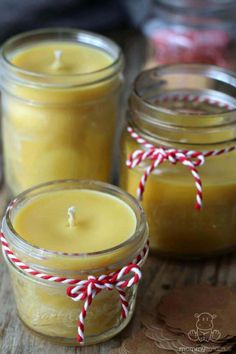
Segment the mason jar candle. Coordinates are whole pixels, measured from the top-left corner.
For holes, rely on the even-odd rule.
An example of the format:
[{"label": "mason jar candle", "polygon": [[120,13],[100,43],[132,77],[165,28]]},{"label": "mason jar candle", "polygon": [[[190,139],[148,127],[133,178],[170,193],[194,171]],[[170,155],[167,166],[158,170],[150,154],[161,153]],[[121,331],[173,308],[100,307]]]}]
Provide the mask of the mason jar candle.
[{"label": "mason jar candle", "polygon": [[129,322],[134,311],[138,282],[141,276],[141,269],[145,261],[148,250],[147,242],[148,230],[144,213],[138,202],[131,196],[117,187],[94,181],[75,181],[70,180],[47,183],[33,188],[19,195],[10,203],[2,223],[2,244],[6,262],[9,267],[18,313],[24,324],[35,332],[60,343],[74,345],[99,343],[112,337],[122,330]]},{"label": "mason jar candle", "polygon": [[195,257],[206,256],[234,250],[236,245],[236,150],[236,80],[232,72],[213,66],[188,64],[166,66],[143,72],[136,79],[129,103],[128,123],[123,134],[120,184],[125,190],[141,199],[150,226],[150,244],[153,251],[164,255],[178,257]]},{"label": "mason jar candle", "polygon": [[115,125],[118,109],[119,94],[122,80],[123,57],[120,49],[114,42],[100,35],[73,29],[46,29],[21,34],[10,39],[3,45],[1,55],[2,114],[3,124],[3,136],[5,175],[6,182],[13,196],[34,185],[58,179],[91,179],[95,179],[107,182],[110,176]]}]

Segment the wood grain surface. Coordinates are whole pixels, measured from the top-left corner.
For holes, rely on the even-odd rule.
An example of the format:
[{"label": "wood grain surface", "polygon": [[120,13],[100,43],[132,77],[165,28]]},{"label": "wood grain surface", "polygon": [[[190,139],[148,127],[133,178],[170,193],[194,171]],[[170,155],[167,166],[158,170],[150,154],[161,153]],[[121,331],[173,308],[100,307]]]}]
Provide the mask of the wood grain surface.
[{"label": "wood grain surface", "polygon": [[[143,311],[147,309],[154,311],[162,295],[175,286],[184,286],[192,284],[205,283],[214,285],[221,284],[226,284],[236,289],[236,254],[215,259],[200,261],[172,261],[150,256],[144,268],[143,277],[139,292],[135,315],[129,326],[118,336],[106,343],[99,345],[82,348],[70,347],[65,347],[53,344],[31,333],[20,321],[17,316],[14,300],[8,274],[6,267],[0,257],[0,354],[62,354],[71,353],[94,354],[108,354],[110,349],[119,346],[122,340],[138,330],[141,325],[140,319]],[[112,34],[112,37],[122,45],[126,55],[126,69],[125,73],[126,85],[124,96],[126,98],[129,91],[131,83],[138,72],[143,65],[145,53],[145,44],[143,38],[135,32],[125,31],[120,34]],[[5,208],[6,202],[6,194],[4,188],[2,188],[0,199],[0,209],[1,215]]]}]

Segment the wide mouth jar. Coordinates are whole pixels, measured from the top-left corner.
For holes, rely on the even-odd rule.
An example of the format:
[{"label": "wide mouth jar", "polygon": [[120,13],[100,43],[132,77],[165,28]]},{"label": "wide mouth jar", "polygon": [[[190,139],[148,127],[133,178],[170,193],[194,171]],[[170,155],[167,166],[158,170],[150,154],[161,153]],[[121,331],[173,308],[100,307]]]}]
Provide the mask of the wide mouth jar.
[{"label": "wide mouth jar", "polygon": [[179,258],[196,258],[214,255],[235,250],[236,245],[235,230],[236,174],[235,164],[236,158],[236,79],[233,72],[214,66],[191,64],[167,65],[142,72],[135,81],[133,91],[130,97],[127,121],[129,128],[125,128],[122,138],[122,151],[120,185],[131,194],[142,198],[142,202],[150,229],[150,245],[152,250],[158,253]]},{"label": "wide mouth jar", "polygon": [[[80,280],[85,281],[89,276],[98,277],[102,275],[108,275],[121,269],[134,261],[142,252],[146,245],[148,233],[145,215],[142,208],[134,198],[117,187],[96,181],[63,180],[44,184],[33,188],[24,192],[10,202],[2,223],[2,231],[11,250],[17,258],[35,271],[43,274],[61,278]],[[136,225],[134,233],[128,239],[113,247],[93,252],[83,253],[75,253],[61,252],[43,249],[26,241],[14,228],[14,219],[21,209],[27,207],[35,200],[49,194],[53,195],[62,191],[79,191],[77,190],[97,192],[112,197],[128,206],[135,215]],[[30,329],[55,341],[76,346],[77,320],[83,305],[83,301],[73,301],[67,294],[68,283],[49,281],[24,271],[5,254],[5,259],[9,267],[19,315],[22,320]],[[119,332],[127,325],[133,314],[137,289],[137,283],[132,287],[125,289],[126,297],[129,303],[128,316],[123,320],[120,315],[121,306],[117,289],[110,291],[104,290],[95,297],[88,311],[85,323],[85,344],[92,344],[106,340]],[[147,252],[140,262],[140,269],[146,260]],[[125,278],[129,279],[130,273]]]}]

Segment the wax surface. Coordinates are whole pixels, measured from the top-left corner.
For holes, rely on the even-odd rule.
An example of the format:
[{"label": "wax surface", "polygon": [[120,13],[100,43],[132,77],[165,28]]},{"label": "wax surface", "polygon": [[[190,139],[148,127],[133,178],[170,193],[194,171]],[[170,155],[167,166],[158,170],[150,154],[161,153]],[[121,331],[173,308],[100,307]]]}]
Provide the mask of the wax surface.
[{"label": "wax surface", "polygon": [[[35,198],[18,210],[14,218],[13,225],[18,234],[28,242],[38,247],[50,250],[73,253],[76,252],[95,252],[111,248],[125,241],[134,233],[136,226],[136,218],[134,213],[130,207],[119,199],[100,192],[88,190],[67,190],[59,191],[49,192]],[[68,207],[75,206],[76,214],[75,216],[76,226],[69,226],[68,215]]]},{"label": "wax surface", "polygon": [[[41,43],[17,53],[12,59],[12,63],[23,69],[37,73],[60,75],[63,74],[82,74],[99,70],[104,68],[112,63],[112,58],[106,53],[101,50],[91,47],[85,45],[62,42],[49,42]],[[57,52],[61,52],[59,59],[56,58]]]}]

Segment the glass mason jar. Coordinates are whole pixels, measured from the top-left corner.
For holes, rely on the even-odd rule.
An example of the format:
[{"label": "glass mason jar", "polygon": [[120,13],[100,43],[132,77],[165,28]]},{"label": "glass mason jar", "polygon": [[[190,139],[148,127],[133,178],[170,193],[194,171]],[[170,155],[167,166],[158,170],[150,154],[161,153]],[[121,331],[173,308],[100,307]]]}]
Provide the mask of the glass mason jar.
[{"label": "glass mason jar", "polygon": [[150,12],[143,24],[143,30],[149,41],[149,53],[150,57],[147,66],[152,67],[158,65],[178,63],[202,63],[216,65],[232,69],[236,67],[235,55],[236,49],[236,39],[235,35],[236,31],[236,4],[235,0],[228,0],[224,1],[214,0],[153,0]]},{"label": "glass mason jar", "polygon": [[[21,194],[10,203],[2,223],[2,230],[10,248],[19,259],[35,270],[46,274],[75,279],[84,279],[91,275],[96,276],[113,272],[130,263],[143,249],[147,241],[148,230],[144,213],[138,202],[130,195],[118,188],[107,184],[91,181],[59,181],[45,184],[33,188]],[[137,221],[135,233],[127,240],[113,248],[98,252],[78,254],[55,252],[40,248],[26,242],[14,229],[14,218],[19,209],[29,204],[34,199],[48,192],[59,191],[67,189],[87,189],[102,192],[115,197],[127,204],[133,210]],[[19,317],[28,328],[56,342],[72,345],[79,345],[76,341],[78,317],[82,309],[83,301],[74,301],[66,295],[68,285],[54,282],[49,282],[26,273],[19,269],[6,255],[5,260],[9,269]],[[101,291],[94,299],[87,312],[85,323],[85,345],[98,343],[109,339],[122,330],[129,322],[134,311],[137,291],[137,284],[132,287],[124,289],[129,303],[128,314],[125,320],[121,318],[121,304],[117,290]],[[140,265],[142,267],[146,259],[147,253],[143,258]],[[130,275],[124,276],[129,279]]]},{"label": "glass mason jar", "polygon": [[[236,145],[236,78],[231,72],[214,66],[187,64],[165,66],[145,71],[139,75],[135,82],[129,103],[128,125],[143,139],[157,147],[169,148],[184,151],[196,151],[201,153],[225,149]],[[236,152],[232,151],[213,156],[205,157],[205,163],[197,168],[202,182],[203,204],[201,210],[195,210],[194,206],[197,190],[193,176],[188,168],[178,161],[165,161],[152,171],[146,182],[142,202],[150,228],[150,244],[153,251],[170,256],[185,257],[193,257],[206,256],[233,250],[236,245]],[[120,184],[127,191],[133,195],[137,195],[137,189],[145,170],[153,161],[146,158],[134,168],[127,168],[125,162],[129,154],[137,150],[148,151],[148,146],[142,146],[143,140],[133,139],[125,127],[122,140],[122,151]]]},{"label": "glass mason jar", "polygon": [[[120,89],[122,81],[123,56],[119,47],[112,41],[102,36],[87,32],[70,29],[46,29],[21,34],[10,39],[3,45],[1,56],[2,112],[3,124],[3,135],[5,174],[6,182],[13,196],[37,184],[59,179],[95,179],[103,181],[109,181],[111,170],[112,152]],[[79,55],[76,51],[81,51],[81,62],[77,60]]]}]

